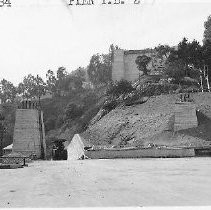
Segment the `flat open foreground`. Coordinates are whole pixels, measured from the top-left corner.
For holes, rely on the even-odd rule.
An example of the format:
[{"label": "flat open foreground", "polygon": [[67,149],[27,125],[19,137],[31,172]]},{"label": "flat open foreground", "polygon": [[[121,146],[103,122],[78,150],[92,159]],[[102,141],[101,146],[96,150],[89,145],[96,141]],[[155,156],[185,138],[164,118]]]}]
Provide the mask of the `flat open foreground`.
[{"label": "flat open foreground", "polygon": [[97,206],[161,206],[202,205],[211,205],[211,158],[185,158],[181,159],[127,159],[105,160],[86,160],[67,162],[69,161],[40,161],[29,164],[29,167],[18,169],[0,170],[0,207],[75,207],[80,206],[84,207]]}]

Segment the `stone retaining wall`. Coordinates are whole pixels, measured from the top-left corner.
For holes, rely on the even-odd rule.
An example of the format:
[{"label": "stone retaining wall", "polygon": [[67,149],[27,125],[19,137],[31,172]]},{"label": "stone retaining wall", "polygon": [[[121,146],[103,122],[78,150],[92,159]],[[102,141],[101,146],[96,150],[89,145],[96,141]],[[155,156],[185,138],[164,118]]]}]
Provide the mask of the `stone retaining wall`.
[{"label": "stone retaining wall", "polygon": [[106,159],[125,158],[153,158],[166,157],[170,158],[179,157],[177,158],[186,157],[194,157],[195,155],[194,149],[163,149],[150,148],[146,149],[140,149],[120,150],[101,150],[85,151],[85,155],[89,158],[94,159]]}]

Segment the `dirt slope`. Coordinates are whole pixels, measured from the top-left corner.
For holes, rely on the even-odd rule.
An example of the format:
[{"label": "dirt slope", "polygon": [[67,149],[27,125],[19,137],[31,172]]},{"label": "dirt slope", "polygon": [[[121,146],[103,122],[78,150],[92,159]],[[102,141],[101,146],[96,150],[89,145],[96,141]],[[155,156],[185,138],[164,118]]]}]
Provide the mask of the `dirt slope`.
[{"label": "dirt slope", "polygon": [[171,95],[162,95],[149,98],[146,103],[138,105],[126,107],[119,107],[112,111],[86,130],[82,135],[92,144],[99,145],[106,145],[110,144],[115,145],[145,145],[152,142],[153,143],[161,145],[169,145],[174,146],[178,145],[191,146],[195,146],[208,145],[211,138],[211,93],[194,93],[190,96],[194,99],[198,112],[197,113],[199,124],[198,128],[183,130],[175,133],[172,131],[174,119],[174,108],[176,100],[178,100],[178,95],[175,94]]}]

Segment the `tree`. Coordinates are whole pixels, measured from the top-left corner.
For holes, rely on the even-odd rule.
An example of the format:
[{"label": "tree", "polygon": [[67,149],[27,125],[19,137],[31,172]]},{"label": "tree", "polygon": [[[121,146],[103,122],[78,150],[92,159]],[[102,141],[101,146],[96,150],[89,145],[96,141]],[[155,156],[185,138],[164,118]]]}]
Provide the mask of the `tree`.
[{"label": "tree", "polygon": [[203,67],[203,48],[199,43],[198,41],[194,40],[192,42],[188,42],[188,39],[184,38],[183,39],[178,45],[178,49],[176,50],[172,49],[169,56],[167,60],[167,67],[168,69],[164,72],[169,75],[171,74],[173,78],[177,81],[183,77],[187,76],[189,77],[196,78],[199,74],[200,69]]},{"label": "tree", "polygon": [[183,39],[178,45],[178,49],[177,51],[178,59],[179,59],[183,60],[185,64],[188,64],[189,50],[188,43],[188,39],[184,38]]},{"label": "tree", "polygon": [[107,54],[96,54],[91,57],[90,62],[88,66],[87,72],[90,80],[93,84],[98,84],[103,83],[105,84],[109,83],[112,79],[112,64],[114,57],[114,50],[119,49],[121,49],[116,45],[111,44],[109,48],[109,53]]},{"label": "tree", "polygon": [[172,49],[170,46],[166,45],[160,45],[157,47],[155,47],[155,50],[157,53],[158,58],[163,59],[163,56],[166,60],[167,59]]},{"label": "tree", "polygon": [[56,89],[57,93],[60,97],[61,94],[62,89],[64,91],[66,88],[65,80],[68,74],[65,67],[59,67],[57,71]]},{"label": "tree", "polygon": [[87,79],[86,73],[86,69],[82,67],[77,68],[74,72],[73,70],[70,75],[67,78],[68,81],[67,82],[69,81],[70,84],[73,84],[75,89],[80,89],[78,90],[82,89],[83,81],[84,83]]},{"label": "tree", "polygon": [[201,68],[203,64],[202,59],[203,61],[203,51],[202,53],[203,49],[201,45],[200,45],[198,41],[194,40],[192,42],[188,43],[188,50],[187,61],[189,65],[193,65],[194,67],[199,69],[200,68]]},{"label": "tree", "polygon": [[117,45],[111,44],[109,48],[109,53],[111,62],[113,62],[114,58],[114,51],[120,49],[122,49]]},{"label": "tree", "polygon": [[209,16],[208,17],[206,22],[205,20],[204,26],[205,30],[204,31],[203,50],[203,58],[204,64],[208,66],[209,71],[208,72],[209,78],[211,78],[211,15]]},{"label": "tree", "polygon": [[203,50],[202,54],[203,56],[203,60],[204,64],[208,66],[209,71],[208,72],[209,78],[211,78],[211,41],[207,40],[204,44],[203,46]]},{"label": "tree", "polygon": [[71,120],[73,120],[79,117],[83,114],[83,107],[78,105],[74,103],[69,103],[66,108],[65,111],[65,119],[66,121]]},{"label": "tree", "polygon": [[0,158],[3,154],[3,139],[5,130],[4,121],[4,115],[3,117],[2,113],[0,113]]},{"label": "tree", "polygon": [[158,46],[154,48],[155,53],[156,51],[155,55],[152,55],[152,67],[158,71],[160,72],[158,73],[163,73],[163,71],[165,71],[166,64],[169,57],[169,56],[174,49],[167,45],[158,45]]},{"label": "tree", "polygon": [[86,69],[82,67],[77,68],[75,71],[70,72],[72,73],[70,74],[76,77],[79,78],[83,81],[86,81]]},{"label": "tree", "polygon": [[63,81],[63,90],[66,91],[77,90],[81,90],[82,88],[83,83],[83,79],[80,77],[79,76],[70,74],[70,75],[67,76]]},{"label": "tree", "polygon": [[33,84],[35,79],[33,75],[32,74],[28,74],[30,75],[25,76],[23,80],[23,82],[21,82],[18,86],[18,90],[20,95],[21,94],[24,98],[28,99],[34,97],[33,92]]},{"label": "tree", "polygon": [[55,94],[60,96],[62,90],[66,90],[66,86],[67,86],[65,81],[68,75],[68,74],[65,67],[59,67],[56,73],[56,77],[52,70],[48,70],[46,74],[46,76],[47,90],[48,90]]},{"label": "tree", "polygon": [[65,67],[59,67],[57,71],[57,80],[59,81],[63,81],[61,80],[65,79],[68,74]]},{"label": "tree", "polygon": [[46,91],[46,84],[43,80],[38,74],[34,79],[33,87],[32,91],[33,89],[33,95],[37,97],[39,100],[40,103],[40,99],[42,95],[45,95]]},{"label": "tree", "polygon": [[82,89],[82,85],[85,80],[86,82],[86,72],[85,68],[80,67],[68,74],[65,67],[59,67],[56,73],[56,76],[55,76],[53,71],[49,70],[47,72],[46,76],[47,82],[46,80],[47,85],[47,89],[51,91],[53,93],[58,96],[61,96],[61,92],[64,91],[65,91],[65,93],[69,92],[74,89]]},{"label": "tree", "polygon": [[15,96],[16,98],[17,91],[16,87],[10,82],[5,79],[2,79],[0,83],[0,97],[2,101],[2,103],[4,103],[8,101],[9,100],[10,102],[14,102]]},{"label": "tree", "polygon": [[88,68],[88,74],[90,81],[94,84],[99,84],[102,79],[103,78],[101,78],[103,74],[102,69],[102,65],[101,61],[102,63],[101,56],[98,54],[96,54],[91,57],[90,62]]},{"label": "tree", "polygon": [[57,82],[56,76],[55,76],[53,71],[52,70],[48,70],[46,74],[46,80],[47,86],[47,90],[51,91],[52,93],[56,93],[56,80]]},{"label": "tree", "polygon": [[206,22],[205,20],[204,27],[205,27],[204,34],[204,38],[203,42],[205,43],[207,41],[211,41],[211,15],[209,16],[208,17]]},{"label": "tree", "polygon": [[202,64],[202,48],[198,41],[194,40],[191,42],[187,42],[189,41],[185,38],[179,43],[178,48],[177,54],[179,59],[183,60],[187,68],[188,65],[192,65],[197,68],[200,68]]},{"label": "tree", "polygon": [[169,62],[165,71],[165,74],[172,78],[174,78],[175,82],[176,83],[180,84],[182,78],[184,78],[185,74],[185,66],[183,61],[181,60],[174,60],[176,61]]},{"label": "tree", "polygon": [[30,98],[30,94],[28,92],[26,88],[26,85],[22,82],[18,84],[18,86],[17,90],[20,95],[22,95],[23,98],[29,99]]},{"label": "tree", "polygon": [[138,56],[135,61],[136,65],[137,63],[138,70],[143,72],[144,75],[148,75],[148,71],[147,66],[151,60],[151,57],[149,57],[145,55],[140,55],[142,56]]},{"label": "tree", "polygon": [[19,93],[22,94],[23,97],[28,99],[31,98],[37,97],[40,101],[40,97],[45,94],[46,90],[46,85],[42,78],[38,75],[36,77],[31,74],[27,75],[29,76],[24,77],[23,82],[20,83],[18,87]]}]

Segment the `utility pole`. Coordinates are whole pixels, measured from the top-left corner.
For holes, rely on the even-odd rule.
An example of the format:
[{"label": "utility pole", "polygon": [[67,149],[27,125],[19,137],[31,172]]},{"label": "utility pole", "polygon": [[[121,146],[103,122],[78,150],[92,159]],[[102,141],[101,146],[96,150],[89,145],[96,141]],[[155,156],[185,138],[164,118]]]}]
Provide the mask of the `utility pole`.
[{"label": "utility pole", "polygon": [[1,114],[0,112],[0,156],[3,156],[3,138],[4,130],[4,126],[3,122],[4,118]]},{"label": "utility pole", "polygon": [[203,83],[203,79],[202,74],[203,76],[203,72],[200,68],[200,78],[201,88],[202,92],[204,92]]},{"label": "utility pole", "polygon": [[1,124],[0,126],[0,157],[3,156],[3,134],[2,136],[3,132],[2,129],[3,131],[2,126]]},{"label": "utility pole", "polygon": [[207,65],[205,65],[204,68],[206,81],[207,83],[208,92],[210,92],[210,88],[209,79],[209,74],[208,76],[209,70]]}]

